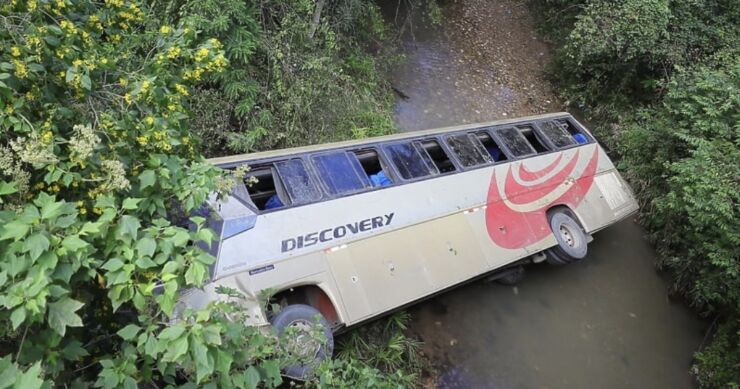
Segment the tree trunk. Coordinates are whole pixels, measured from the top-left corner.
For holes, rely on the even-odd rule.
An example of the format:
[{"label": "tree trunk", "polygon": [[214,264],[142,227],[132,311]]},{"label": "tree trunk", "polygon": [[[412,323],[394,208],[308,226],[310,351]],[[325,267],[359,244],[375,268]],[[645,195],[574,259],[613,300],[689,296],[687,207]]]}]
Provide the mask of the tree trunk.
[{"label": "tree trunk", "polygon": [[318,0],[314,11],[313,18],[308,35],[311,40],[314,36],[318,28],[320,23],[321,13],[325,3],[325,0]]}]

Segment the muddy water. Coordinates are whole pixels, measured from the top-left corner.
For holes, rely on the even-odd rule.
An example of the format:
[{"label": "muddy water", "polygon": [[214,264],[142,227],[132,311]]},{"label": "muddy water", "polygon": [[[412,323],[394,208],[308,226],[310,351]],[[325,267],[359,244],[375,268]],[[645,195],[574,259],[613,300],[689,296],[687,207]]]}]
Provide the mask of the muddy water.
[{"label": "muddy water", "polygon": [[[561,268],[538,265],[528,267],[526,279],[516,287],[507,287],[493,283],[474,282],[412,307],[412,326],[425,343],[424,350],[438,370],[436,387],[484,388],[689,388],[695,385],[689,374],[692,353],[702,341],[706,325],[679,302],[669,301],[666,294],[667,283],[653,269],[655,254],[644,238],[642,229],[628,219],[596,235],[585,261]],[[389,78],[399,93],[396,109],[397,126],[406,131],[562,110],[543,74],[543,69],[549,58],[548,48],[536,36],[531,15],[523,2],[510,0],[498,1],[471,0],[446,3],[443,8],[444,19],[441,25],[432,25],[417,14],[407,22],[402,39],[406,61],[391,71]],[[394,1],[385,9],[386,17],[403,23],[403,12],[396,18]]]}]

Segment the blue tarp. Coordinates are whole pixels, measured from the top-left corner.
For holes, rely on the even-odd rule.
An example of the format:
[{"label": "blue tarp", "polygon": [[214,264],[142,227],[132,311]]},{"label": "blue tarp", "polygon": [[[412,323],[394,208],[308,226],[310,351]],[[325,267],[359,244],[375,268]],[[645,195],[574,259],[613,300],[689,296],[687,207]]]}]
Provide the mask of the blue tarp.
[{"label": "blue tarp", "polygon": [[369,178],[374,188],[375,187],[381,187],[390,185],[392,182],[387,176],[384,171],[381,170],[381,171],[375,174],[370,175]]}]

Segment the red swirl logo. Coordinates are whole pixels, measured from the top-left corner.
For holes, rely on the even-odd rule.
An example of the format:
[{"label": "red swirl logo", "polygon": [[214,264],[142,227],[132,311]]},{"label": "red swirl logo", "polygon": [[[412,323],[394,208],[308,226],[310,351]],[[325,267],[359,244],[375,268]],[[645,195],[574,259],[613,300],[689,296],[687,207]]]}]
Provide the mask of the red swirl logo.
[{"label": "red swirl logo", "polygon": [[[527,169],[522,162],[508,165],[504,168],[505,180],[501,189],[494,169],[488,191],[486,214],[486,225],[489,236],[499,246],[509,249],[519,249],[537,242],[551,233],[545,211],[555,205],[565,205],[573,209],[577,207],[591,188],[598,161],[598,148],[594,146],[594,151],[587,162],[581,160],[582,149],[577,150],[566,163],[562,164],[565,153],[558,155],[556,159],[542,169],[534,171]],[[576,173],[577,167],[585,162],[585,166],[580,173]],[[514,169],[517,169],[518,181],[514,175]]]}]

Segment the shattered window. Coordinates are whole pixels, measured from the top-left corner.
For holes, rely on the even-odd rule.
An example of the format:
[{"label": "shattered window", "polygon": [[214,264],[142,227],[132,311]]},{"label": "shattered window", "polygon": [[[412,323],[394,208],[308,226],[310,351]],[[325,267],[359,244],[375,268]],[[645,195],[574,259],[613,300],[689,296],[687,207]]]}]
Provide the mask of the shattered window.
[{"label": "shattered window", "polygon": [[354,192],[361,190],[370,186],[369,180],[356,156],[343,151],[313,156],[312,159],[321,179],[325,184],[327,189],[330,194],[340,194]]},{"label": "shattered window", "polygon": [[560,123],[552,121],[541,123],[539,126],[543,133],[559,148],[570,146],[576,144],[576,142],[572,135],[568,132],[566,123]]},{"label": "shattered window", "polygon": [[321,195],[318,189],[311,180],[303,162],[299,159],[290,159],[292,160],[283,161],[275,163],[275,166],[287,192],[293,204],[303,204],[320,199]]},{"label": "shattered window", "polygon": [[535,153],[535,151],[523,135],[516,128],[511,127],[497,130],[498,135],[499,135],[504,143],[512,153],[514,156],[518,157],[530,155]]},{"label": "shattered window", "polygon": [[448,136],[446,140],[448,145],[457,156],[463,166],[468,167],[484,164],[492,162],[490,156],[477,139],[467,134]]},{"label": "shattered window", "polygon": [[405,179],[412,179],[426,176],[432,174],[431,163],[428,155],[419,153],[412,143],[405,143],[383,146],[388,153],[392,162],[397,168],[401,176]]}]

